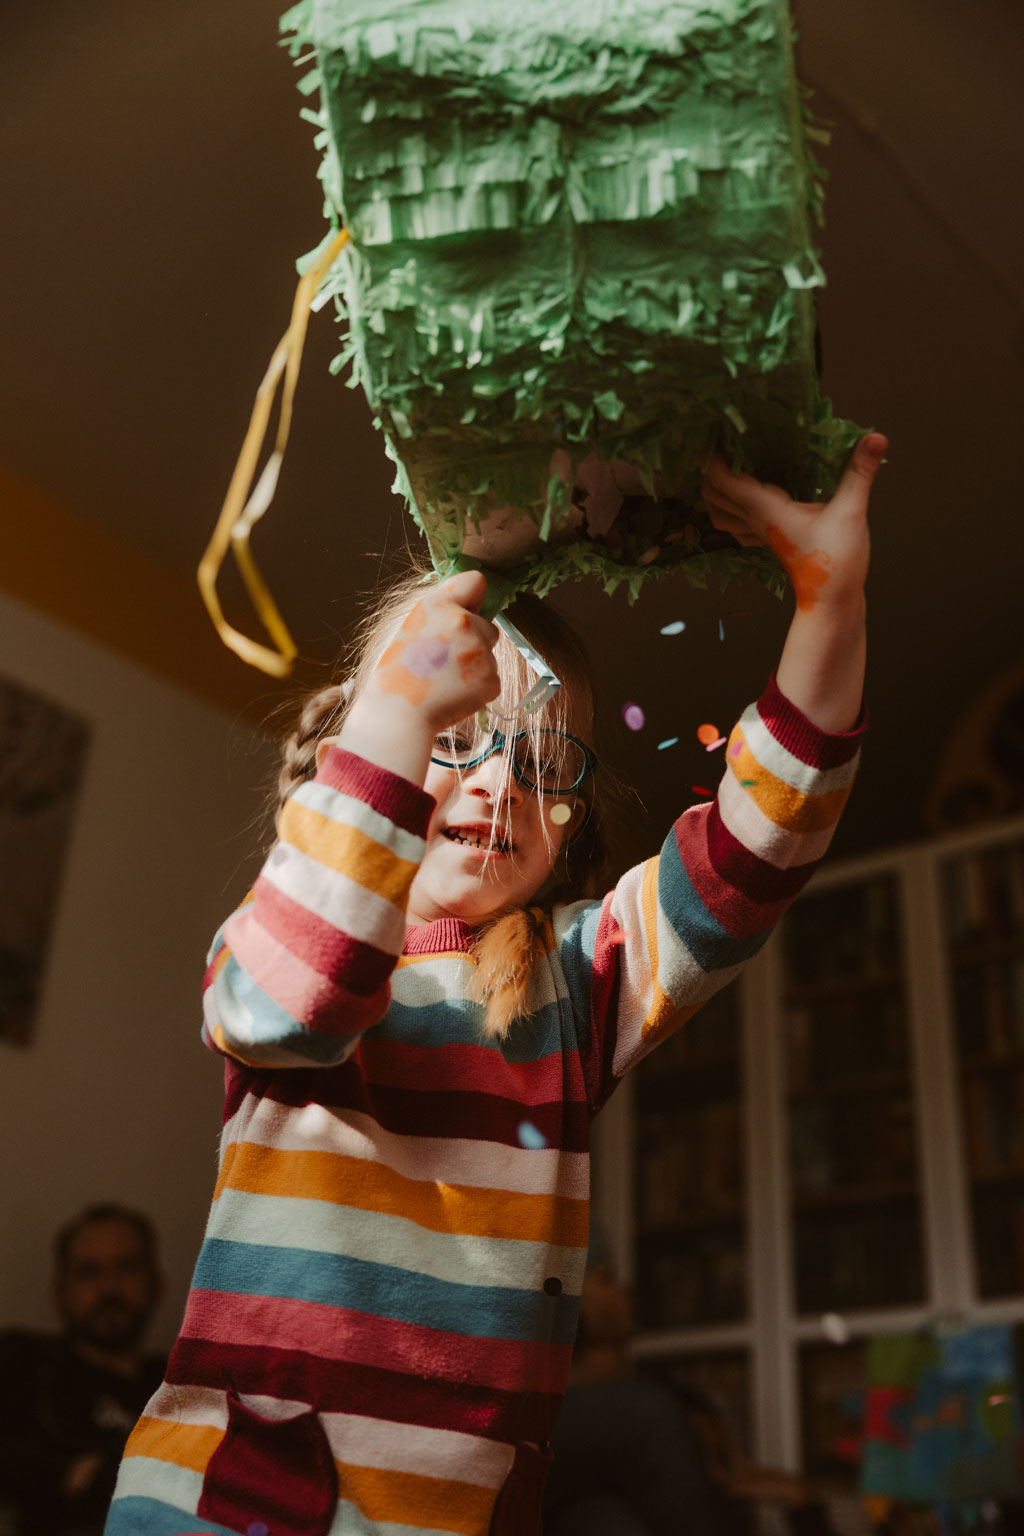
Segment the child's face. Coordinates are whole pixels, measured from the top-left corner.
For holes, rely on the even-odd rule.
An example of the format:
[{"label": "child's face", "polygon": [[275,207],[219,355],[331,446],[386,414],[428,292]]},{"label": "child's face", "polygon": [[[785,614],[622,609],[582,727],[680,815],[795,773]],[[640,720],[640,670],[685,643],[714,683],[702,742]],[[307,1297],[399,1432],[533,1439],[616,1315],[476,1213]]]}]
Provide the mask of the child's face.
[{"label": "child's face", "polygon": [[[412,885],[407,919],[420,925],[450,916],[477,926],[507,910],[527,905],[547,880],[565,840],[582,818],[585,808],[574,794],[555,796],[528,789],[510,774],[500,752],[462,773],[431,763],[423,787],[438,801],[428,829],[426,853]],[[571,814],[564,823],[550,817],[554,806],[566,806]]]}]

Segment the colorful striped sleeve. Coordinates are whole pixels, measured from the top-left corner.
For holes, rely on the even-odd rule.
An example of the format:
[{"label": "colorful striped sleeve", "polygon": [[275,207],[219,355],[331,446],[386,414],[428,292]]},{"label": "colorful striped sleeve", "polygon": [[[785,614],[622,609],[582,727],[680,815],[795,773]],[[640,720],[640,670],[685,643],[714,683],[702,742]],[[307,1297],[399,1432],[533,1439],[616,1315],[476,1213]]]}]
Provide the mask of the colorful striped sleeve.
[{"label": "colorful striped sleeve", "polygon": [[576,1010],[589,1027],[583,1046],[589,1101],[597,1109],[627,1069],[695,1013],[763,946],[776,922],[809,879],[828,846],[855,776],[864,721],[849,733],[823,733],[781,694],[773,678],[759,701],[746,710],[732,732],[726,749],[726,768],[715,801],[688,811],[675,823],[658,856],[629,871],[601,904],[556,909],[554,927],[559,956]]},{"label": "colorful striped sleeve", "polygon": [[351,1052],[360,1033],[383,1016],[389,1003],[391,974],[404,941],[407,896],[421,858],[434,801],[422,789],[334,746],[329,748],[314,779],[299,787],[281,813],[278,841],[268,857],[249,897],[224,925],[211,950],[204,991],[203,1041],[249,1065],[280,1067],[337,1064]]}]

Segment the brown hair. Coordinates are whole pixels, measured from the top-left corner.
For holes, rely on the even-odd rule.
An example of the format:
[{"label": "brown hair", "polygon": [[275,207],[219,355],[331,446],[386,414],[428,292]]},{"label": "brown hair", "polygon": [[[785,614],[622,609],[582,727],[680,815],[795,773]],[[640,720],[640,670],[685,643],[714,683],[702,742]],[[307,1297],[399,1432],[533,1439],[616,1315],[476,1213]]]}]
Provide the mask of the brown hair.
[{"label": "brown hair", "polygon": [[[608,787],[600,770],[581,785],[577,795],[587,808],[581,825],[563,845],[548,880],[537,895],[538,905],[505,913],[484,926],[476,935],[476,967],[470,995],[484,1006],[484,1033],[503,1040],[514,1021],[525,1012],[531,970],[545,952],[545,911],[556,901],[601,895],[610,880],[613,858],[609,842]],[[318,746],[338,733],[351,701],[362,691],[401,619],[417,602],[425,582],[436,578],[427,568],[415,568],[394,584],[360,626],[352,646],[354,664],[342,682],[334,681],[304,701],[294,728],[283,749],[284,760],[278,779],[278,811],[292,791],[315,774]],[[589,663],[579,638],[558,611],[534,597],[521,595],[507,610],[508,617],[560,678],[564,686],[544,708],[532,714],[520,728],[565,730],[593,745],[594,699]],[[501,694],[489,708],[497,718],[511,716],[515,704],[537,679],[522,656],[503,638],[495,652],[502,684]]]}]

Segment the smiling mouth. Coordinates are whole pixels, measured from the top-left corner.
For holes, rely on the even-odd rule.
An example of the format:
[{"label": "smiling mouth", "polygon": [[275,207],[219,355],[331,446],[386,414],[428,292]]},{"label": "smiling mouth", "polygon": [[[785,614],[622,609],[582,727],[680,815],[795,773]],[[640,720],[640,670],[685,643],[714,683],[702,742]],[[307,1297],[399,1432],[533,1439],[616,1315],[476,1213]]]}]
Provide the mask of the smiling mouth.
[{"label": "smiling mouth", "polygon": [[507,855],[512,851],[514,845],[495,829],[451,826],[444,829],[443,835],[447,840],[488,853]]}]

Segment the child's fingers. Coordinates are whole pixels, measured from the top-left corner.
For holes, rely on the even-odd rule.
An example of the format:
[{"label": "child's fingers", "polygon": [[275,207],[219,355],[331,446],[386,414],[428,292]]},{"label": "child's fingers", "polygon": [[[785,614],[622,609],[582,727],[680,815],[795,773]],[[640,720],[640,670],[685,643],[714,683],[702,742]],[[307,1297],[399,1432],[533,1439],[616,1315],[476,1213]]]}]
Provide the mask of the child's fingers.
[{"label": "child's fingers", "polygon": [[866,509],[872,484],[888,450],[888,440],[882,433],[870,433],[861,438],[853,450],[835,494],[834,500]]},{"label": "child's fingers", "polygon": [[454,602],[471,612],[478,612],[486,594],[487,584],[484,572],[472,570],[458,573],[448,578],[436,588],[437,593]]}]

